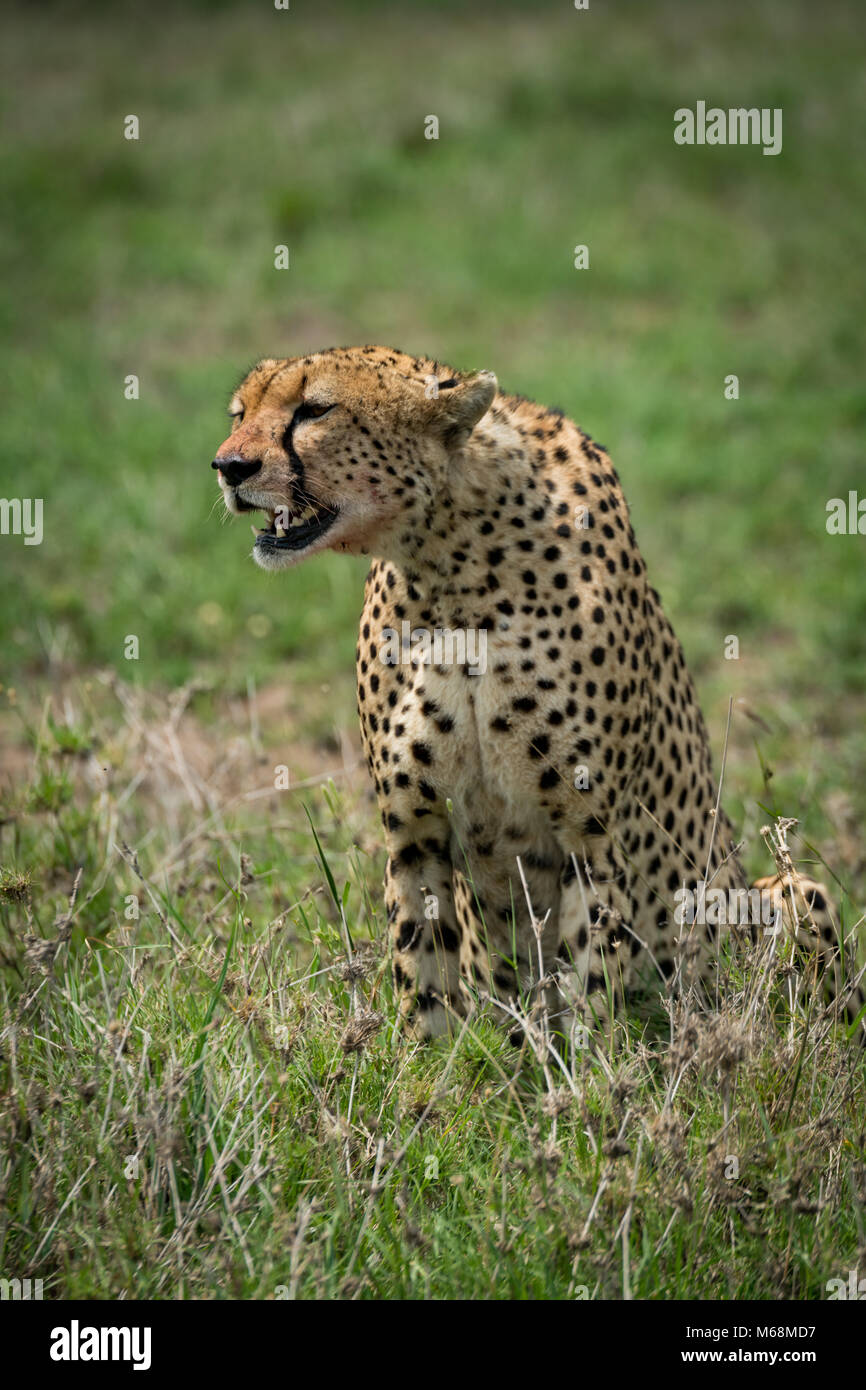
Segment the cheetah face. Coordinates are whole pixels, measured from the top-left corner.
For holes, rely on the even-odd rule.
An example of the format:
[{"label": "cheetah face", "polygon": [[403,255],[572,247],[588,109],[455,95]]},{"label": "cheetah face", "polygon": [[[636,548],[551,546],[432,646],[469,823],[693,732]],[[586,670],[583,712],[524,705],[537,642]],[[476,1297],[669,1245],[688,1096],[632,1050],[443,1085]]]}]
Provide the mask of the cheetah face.
[{"label": "cheetah face", "polygon": [[383,349],[336,349],[305,358],[261,361],[247,376],[230,399],[232,427],[213,460],[226,508],[232,513],[264,511],[268,524],[254,528],[253,559],[269,571],[287,568],[327,547],[352,553],[388,553],[390,543],[425,522],[453,455],[495,396],[496,380],[490,372],[468,377],[434,375],[435,365]]}]

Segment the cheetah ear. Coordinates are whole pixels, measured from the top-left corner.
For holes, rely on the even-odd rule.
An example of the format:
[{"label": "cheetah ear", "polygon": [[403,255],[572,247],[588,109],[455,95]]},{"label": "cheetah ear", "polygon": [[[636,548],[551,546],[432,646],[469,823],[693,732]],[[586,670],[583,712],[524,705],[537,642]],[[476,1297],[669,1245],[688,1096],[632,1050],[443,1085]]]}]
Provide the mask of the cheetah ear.
[{"label": "cheetah ear", "polygon": [[461,446],[477,423],[488,411],[498,390],[497,378],[493,372],[482,371],[466,377],[452,378],[445,382],[440,382],[434,405],[434,421],[446,446],[453,449]]}]

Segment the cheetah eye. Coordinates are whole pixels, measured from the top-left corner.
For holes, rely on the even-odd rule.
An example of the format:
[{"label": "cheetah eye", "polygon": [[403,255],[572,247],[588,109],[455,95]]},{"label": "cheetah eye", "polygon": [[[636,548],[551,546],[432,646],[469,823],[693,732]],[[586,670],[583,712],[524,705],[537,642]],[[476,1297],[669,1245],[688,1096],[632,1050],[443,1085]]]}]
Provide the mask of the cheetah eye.
[{"label": "cheetah eye", "polygon": [[334,408],[334,404],[325,404],[303,403],[295,410],[293,418],[293,423],[297,423],[307,419],[316,419],[321,418],[328,413]]},{"label": "cheetah eye", "polygon": [[229,411],[229,416],[233,421],[240,422],[244,419],[244,409],[242,408],[236,411]]}]

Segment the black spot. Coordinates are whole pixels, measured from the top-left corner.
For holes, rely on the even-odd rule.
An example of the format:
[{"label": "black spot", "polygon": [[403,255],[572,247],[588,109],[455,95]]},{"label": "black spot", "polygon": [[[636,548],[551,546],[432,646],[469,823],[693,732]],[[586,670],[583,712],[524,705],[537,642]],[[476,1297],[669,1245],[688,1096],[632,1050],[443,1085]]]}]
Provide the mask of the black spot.
[{"label": "black spot", "polygon": [[528,753],[530,758],[536,760],[545,755],[549,750],[549,738],[545,733],[540,733],[534,737],[528,748]]},{"label": "black spot", "polygon": [[444,950],[451,953],[456,953],[459,949],[459,938],[454,929],[446,924],[441,924],[434,928],[434,934]]},{"label": "black spot", "polygon": [[410,919],[406,919],[401,923],[397,938],[397,945],[400,950],[408,950],[414,941],[419,929]]}]

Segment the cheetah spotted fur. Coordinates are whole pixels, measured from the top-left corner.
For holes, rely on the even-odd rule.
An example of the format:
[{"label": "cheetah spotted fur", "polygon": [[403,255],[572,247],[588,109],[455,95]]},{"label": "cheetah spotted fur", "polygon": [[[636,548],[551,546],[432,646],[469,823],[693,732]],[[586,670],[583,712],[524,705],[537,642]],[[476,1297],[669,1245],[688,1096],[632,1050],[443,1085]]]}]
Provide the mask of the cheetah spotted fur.
[{"label": "cheetah spotted fur", "polygon": [[[448,1031],[471,1001],[495,1001],[506,1020],[542,981],[560,1019],[604,1023],[614,1006],[647,983],[709,983],[720,928],[677,925],[673,898],[679,887],[704,882],[727,892],[746,887],[731,827],[718,801],[708,736],[679,643],[648,580],[618,478],[606,451],[560,412],[501,391],[492,372],[467,374],[384,347],[366,346],[259,362],[231,398],[232,429],[213,462],[230,512],[265,511],[269,523],[256,536],[253,556],[264,569],[285,569],[324,548],[375,555],[368,577],[357,652],[358,705],[365,754],[378,796],[388,853],[385,884],[395,980],[407,1026],[424,1038]],[[761,882],[782,908],[788,931],[819,961],[832,992],[840,989],[838,932],[821,885],[780,875]],[[449,659],[428,640],[437,633],[484,637],[484,663]],[[847,1013],[853,1019],[863,996],[848,991]]]}]

